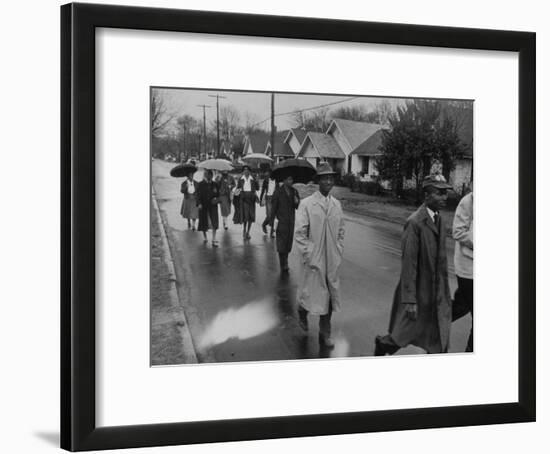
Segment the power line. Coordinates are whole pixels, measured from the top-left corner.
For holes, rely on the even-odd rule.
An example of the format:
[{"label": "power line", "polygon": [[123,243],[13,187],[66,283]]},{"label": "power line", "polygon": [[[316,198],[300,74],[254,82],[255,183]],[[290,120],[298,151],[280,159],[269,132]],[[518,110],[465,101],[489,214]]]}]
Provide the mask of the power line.
[{"label": "power line", "polygon": [[[354,100],[360,98],[358,95],[357,97],[353,97],[338,101],[321,105],[308,108],[300,109],[274,115],[276,117],[286,115],[299,113],[317,109],[334,105]],[[271,116],[263,120],[252,125],[251,126],[253,127],[263,123],[266,121],[271,119]]]}]

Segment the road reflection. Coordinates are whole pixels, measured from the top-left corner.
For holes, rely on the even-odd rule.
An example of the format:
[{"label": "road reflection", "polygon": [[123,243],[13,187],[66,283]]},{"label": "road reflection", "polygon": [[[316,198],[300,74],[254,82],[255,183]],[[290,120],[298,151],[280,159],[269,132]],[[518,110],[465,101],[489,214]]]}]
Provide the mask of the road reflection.
[{"label": "road reflection", "polygon": [[231,308],[218,313],[208,325],[198,343],[198,348],[203,350],[225,342],[230,339],[235,338],[241,340],[248,339],[262,334],[276,327],[279,323],[279,319],[273,308],[272,300],[266,297],[265,299],[248,303],[239,308]]}]

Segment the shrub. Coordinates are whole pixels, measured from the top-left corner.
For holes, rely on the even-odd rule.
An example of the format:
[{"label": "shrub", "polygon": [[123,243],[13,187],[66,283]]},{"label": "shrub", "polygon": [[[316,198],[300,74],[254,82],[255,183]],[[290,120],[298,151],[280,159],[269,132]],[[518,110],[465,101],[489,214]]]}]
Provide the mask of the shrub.
[{"label": "shrub", "polygon": [[382,193],[382,189],[381,185],[377,182],[357,182],[359,192],[370,195],[379,195]]}]

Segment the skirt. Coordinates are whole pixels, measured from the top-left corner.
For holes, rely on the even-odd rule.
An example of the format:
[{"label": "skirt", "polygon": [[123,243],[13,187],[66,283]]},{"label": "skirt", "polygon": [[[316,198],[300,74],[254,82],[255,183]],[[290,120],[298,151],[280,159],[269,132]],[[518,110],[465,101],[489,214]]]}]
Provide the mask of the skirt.
[{"label": "skirt", "polygon": [[230,214],[231,210],[231,206],[229,198],[229,195],[221,195],[219,198],[220,204],[221,216],[224,217],[228,217]]},{"label": "skirt", "polygon": [[188,194],[183,200],[180,212],[183,218],[196,220],[198,217],[198,208],[196,204],[196,199],[195,194]]},{"label": "skirt", "polygon": [[255,222],[255,215],[256,195],[255,191],[242,191],[240,195],[241,203],[241,218],[242,222]]}]

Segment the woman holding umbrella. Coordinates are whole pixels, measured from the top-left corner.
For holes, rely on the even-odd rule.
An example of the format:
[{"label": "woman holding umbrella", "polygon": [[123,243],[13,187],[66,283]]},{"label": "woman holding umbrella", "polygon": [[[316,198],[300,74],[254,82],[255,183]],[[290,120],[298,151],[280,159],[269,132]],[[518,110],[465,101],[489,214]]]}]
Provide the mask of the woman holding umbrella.
[{"label": "woman holding umbrella", "polygon": [[250,172],[250,167],[247,165],[243,165],[243,174],[239,180],[237,187],[240,193],[239,195],[240,199],[240,215],[243,226],[243,239],[250,239],[250,231],[251,225],[255,220],[255,206],[257,199],[257,192],[259,187],[257,182]]},{"label": "woman holding umbrella", "polygon": [[212,179],[213,175],[213,171],[208,169],[204,171],[204,180],[197,185],[197,205],[199,213],[199,221],[198,230],[203,232],[204,242],[207,243],[207,232],[210,227],[212,230],[212,247],[218,247],[219,245],[216,239],[216,231],[218,228],[219,220],[218,216],[219,190],[218,184]]},{"label": "woman holding umbrella", "polygon": [[307,183],[315,177],[316,173],[316,169],[305,160],[294,159],[290,159],[276,165],[271,173],[271,177],[278,181],[282,181],[283,185],[276,188],[271,201],[272,203],[270,221],[272,224],[276,217],[278,221],[276,245],[279,256],[281,271],[283,273],[287,273],[289,269],[288,264],[288,255],[291,251],[294,237],[295,217],[295,212],[300,203],[298,191],[292,186],[294,182]]},{"label": "woman holding umbrella", "polygon": [[224,170],[219,178],[218,182],[219,186],[219,198],[221,214],[223,222],[223,226],[226,231],[228,229],[227,222],[227,218],[230,214],[231,210],[230,197],[232,190],[235,184],[233,178],[227,174]]},{"label": "woman holding umbrella", "polygon": [[182,184],[180,190],[184,197],[182,203],[180,213],[184,219],[187,219],[188,229],[196,230],[196,223],[198,216],[198,211],[196,199],[196,185],[191,174]]},{"label": "woman holding umbrella", "polygon": [[184,219],[187,219],[188,228],[195,230],[195,224],[198,217],[198,212],[196,200],[196,184],[193,178],[193,176],[197,170],[194,161],[189,161],[191,162],[178,164],[170,170],[170,176],[178,178],[184,177],[184,181],[181,183],[180,191],[184,196],[181,207],[180,213]]},{"label": "woman holding umbrella", "polygon": [[273,225],[276,217],[278,221],[276,232],[276,245],[279,256],[281,271],[283,273],[288,273],[288,255],[292,248],[294,235],[295,211],[298,207],[300,202],[298,191],[292,186],[293,182],[293,178],[289,173],[283,181],[283,185],[276,188],[271,200],[270,224]]}]

